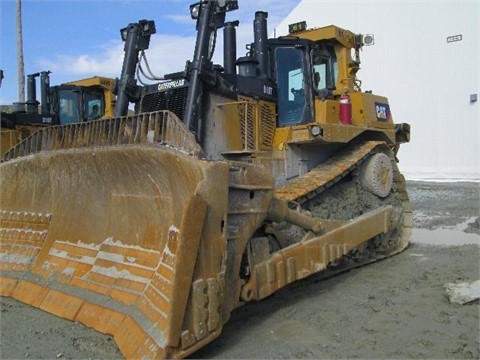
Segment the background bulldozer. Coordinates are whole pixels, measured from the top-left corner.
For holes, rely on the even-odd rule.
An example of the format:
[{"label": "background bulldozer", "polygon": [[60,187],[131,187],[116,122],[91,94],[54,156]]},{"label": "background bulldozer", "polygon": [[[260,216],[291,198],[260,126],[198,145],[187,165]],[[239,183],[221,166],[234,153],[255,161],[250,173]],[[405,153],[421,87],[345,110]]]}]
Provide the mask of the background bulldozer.
[{"label": "background bulldozer", "polygon": [[[138,86],[135,76],[155,28],[153,21],[143,20],[120,30],[125,43],[125,55],[114,118],[45,128],[7,152],[1,165],[1,294],[112,335],[126,358],[186,357],[218,336],[234,309],[248,302],[260,300],[292,282],[315,273],[329,275],[397,253],[408,245],[411,227],[411,210],[403,177],[397,167],[396,154],[400,144],[409,140],[409,125],[393,123],[387,98],[361,91],[356,75],[360,62],[358,55],[367,38],[334,26],[307,30],[304,23],[293,26],[289,36],[267,39],[267,12],[256,12],[253,27],[255,36],[248,55],[237,59],[235,48],[235,22],[225,22],[226,13],[237,8],[237,1],[203,1],[190,7],[198,32],[194,56],[182,72],[168,75],[155,85]],[[224,66],[214,65],[211,61],[217,29],[224,27]],[[135,103],[135,115],[127,116],[129,102]]]},{"label": "background bulldozer", "polygon": [[[9,149],[42,127],[86,121],[102,118],[109,118],[114,115],[115,103],[115,79],[96,76],[66,83],[60,85],[50,86],[50,71],[43,71],[38,73],[27,75],[27,90],[28,98],[26,103],[15,103],[13,112],[0,112],[1,128],[0,155],[2,155]],[[41,103],[36,99],[36,77],[40,77]]]}]

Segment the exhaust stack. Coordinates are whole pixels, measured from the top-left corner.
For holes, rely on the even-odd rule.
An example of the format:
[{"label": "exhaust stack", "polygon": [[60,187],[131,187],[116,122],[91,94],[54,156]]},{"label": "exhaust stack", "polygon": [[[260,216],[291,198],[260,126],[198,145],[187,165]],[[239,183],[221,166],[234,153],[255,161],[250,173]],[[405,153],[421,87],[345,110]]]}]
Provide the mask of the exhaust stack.
[{"label": "exhaust stack", "polygon": [[29,114],[37,114],[38,112],[38,107],[39,103],[36,98],[36,77],[40,75],[40,73],[33,73],[35,74],[31,74],[27,75],[27,91],[26,112]]},{"label": "exhaust stack", "polygon": [[229,22],[225,23],[224,32],[224,68],[226,74],[231,74],[235,75],[236,73],[236,46],[237,46],[236,41],[236,31],[235,27],[239,25],[238,20],[233,22]]},{"label": "exhaust stack", "polygon": [[37,100],[36,95],[36,77],[40,76],[40,80],[41,102],[41,114],[45,115],[50,113],[50,100],[49,96],[50,88],[50,79],[49,77],[50,71],[43,71],[41,72],[27,75],[27,91],[26,112],[29,114],[38,114],[38,106],[40,104]]},{"label": "exhaust stack", "polygon": [[50,91],[50,79],[49,77],[50,71],[44,71],[40,73],[40,78],[41,100],[41,112],[43,115],[50,114],[50,99],[49,95]]},{"label": "exhaust stack", "polygon": [[259,72],[258,76],[263,78],[267,77],[268,79],[270,76],[269,72],[268,55],[268,42],[267,25],[267,21],[268,13],[266,12],[259,11],[255,13],[254,28],[254,39],[253,56],[258,63]]}]

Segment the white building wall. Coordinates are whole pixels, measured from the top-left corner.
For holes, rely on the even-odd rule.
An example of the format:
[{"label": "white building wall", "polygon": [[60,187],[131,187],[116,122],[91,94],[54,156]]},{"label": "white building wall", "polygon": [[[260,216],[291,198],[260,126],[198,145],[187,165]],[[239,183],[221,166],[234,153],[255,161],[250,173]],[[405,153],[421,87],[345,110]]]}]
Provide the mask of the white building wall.
[{"label": "white building wall", "polygon": [[[364,90],[369,90],[389,98],[394,121],[410,123],[412,131],[411,143],[402,145],[399,154],[401,171],[410,179],[480,180],[479,76],[480,72],[479,22],[480,14],[479,1],[359,1],[339,1],[303,0],[275,30],[277,36],[286,34],[290,23],[306,20],[308,27],[318,27],[334,24],[357,33],[374,33],[375,45],[363,49],[361,53],[362,68],[358,74]],[[462,41],[447,42],[447,36],[462,35]],[[477,94],[478,100],[470,103],[470,94]]]}]

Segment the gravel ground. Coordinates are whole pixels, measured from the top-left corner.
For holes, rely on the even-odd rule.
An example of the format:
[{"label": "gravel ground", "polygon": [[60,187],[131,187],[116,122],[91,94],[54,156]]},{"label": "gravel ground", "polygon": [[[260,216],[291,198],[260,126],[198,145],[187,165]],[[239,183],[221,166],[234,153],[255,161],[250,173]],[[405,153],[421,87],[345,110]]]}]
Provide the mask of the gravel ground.
[{"label": "gravel ground", "polygon": [[[322,281],[314,276],[295,283],[261,302],[247,305],[235,311],[220,337],[193,355],[192,358],[271,359],[366,358],[480,359],[479,340],[479,301],[463,305],[450,304],[443,284],[467,281],[479,280],[480,210],[480,183],[444,183],[408,182],[409,191],[414,210],[414,231],[411,245],[402,254]],[[37,309],[27,307],[13,299],[1,298],[1,316],[0,359],[46,359],[67,358],[118,359],[122,356],[111,338],[77,324],[56,317]]]}]

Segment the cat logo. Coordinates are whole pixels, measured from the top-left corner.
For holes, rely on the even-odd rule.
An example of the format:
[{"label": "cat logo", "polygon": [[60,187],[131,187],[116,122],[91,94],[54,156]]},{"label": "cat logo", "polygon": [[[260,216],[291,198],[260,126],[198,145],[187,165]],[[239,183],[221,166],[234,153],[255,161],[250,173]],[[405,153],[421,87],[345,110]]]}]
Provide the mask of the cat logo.
[{"label": "cat logo", "polygon": [[380,103],[375,103],[375,108],[377,119],[377,121],[382,122],[391,122],[391,118],[389,106],[388,104]]}]

